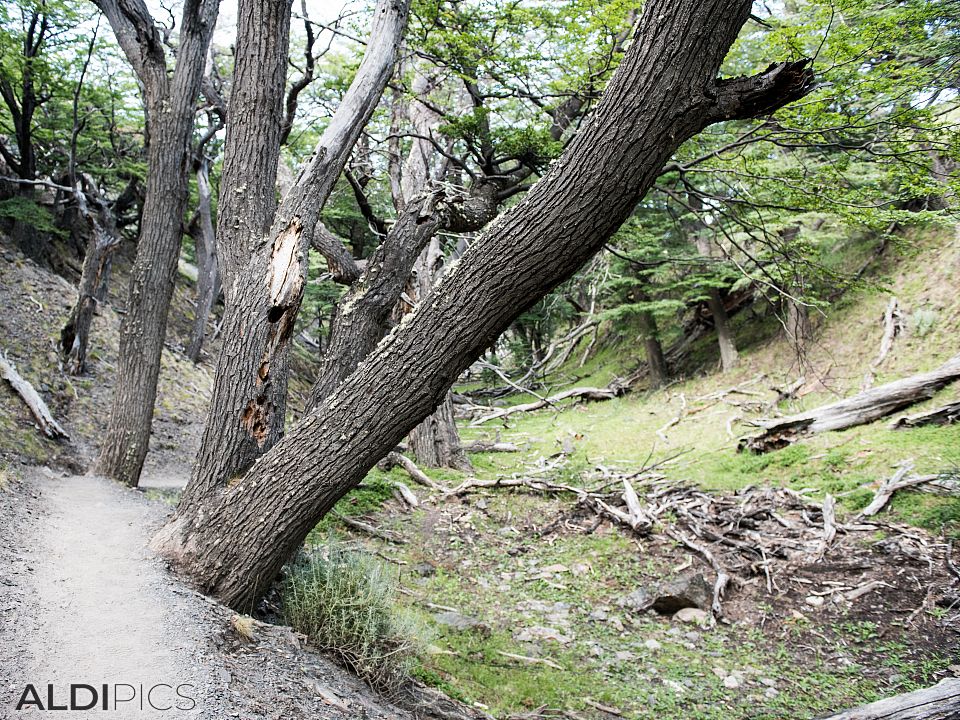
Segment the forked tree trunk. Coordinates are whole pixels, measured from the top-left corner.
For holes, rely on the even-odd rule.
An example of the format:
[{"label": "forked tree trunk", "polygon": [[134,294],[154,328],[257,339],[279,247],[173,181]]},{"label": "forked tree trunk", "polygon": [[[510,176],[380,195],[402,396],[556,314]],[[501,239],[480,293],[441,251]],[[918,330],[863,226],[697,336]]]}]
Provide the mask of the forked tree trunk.
[{"label": "forked tree trunk", "polygon": [[775,65],[757,77],[723,81],[715,79],[721,62],[751,12],[751,0],[647,0],[636,35],[599,105],[561,156],[526,196],[470,247],[430,294],[321,404],[302,418],[270,452],[261,457],[244,477],[193,494],[158,535],[153,544],[197,581],[198,587],[236,608],[250,609],[321,517],[419,422],[433,412],[455,379],[526,309],[572,274],[605,244],[651,186],[678,145],[714,121],[765,114],[809,91],[813,79],[806,62]]},{"label": "forked tree trunk", "polygon": [[198,213],[194,237],[198,270],[196,312],[187,351],[188,357],[195,363],[199,361],[213,305],[220,288],[218,261],[211,206],[212,202],[209,180],[209,162],[202,160],[196,174],[198,190]]},{"label": "forked tree trunk", "polygon": [[[379,0],[374,12],[373,26],[363,59],[355,77],[309,161],[275,213],[264,214],[265,202],[248,202],[257,214],[251,223],[242,208],[219,216],[218,231],[224,277],[225,306],[222,335],[229,349],[219,355],[209,413],[193,477],[182,498],[181,507],[194,507],[206,496],[219,493],[244,474],[261,454],[270,449],[282,434],[285,415],[290,344],[306,281],[306,259],[323,207],[363,127],[367,124],[391,75],[395,57],[406,23],[409,0]],[[280,118],[282,114],[283,72],[287,59],[286,44],[264,48],[264,35],[275,32],[289,33],[289,2],[285,2],[285,16],[277,12],[277,0],[248,0],[248,12],[262,21],[239,25],[236,61],[247,65],[234,79],[233,97],[264,97],[260,105],[251,105],[243,115],[229,111],[225,168],[230,156],[279,151]],[[262,180],[250,177],[242,162],[235,163],[236,174],[221,178],[221,199],[247,192],[248,184],[259,184]],[[277,163],[274,153],[271,166],[260,171],[269,174],[272,195]],[[269,148],[250,142],[256,136]],[[242,242],[227,239],[235,232]],[[250,230],[237,231],[249,222]]]},{"label": "forked tree trunk", "polygon": [[82,177],[82,184],[90,194],[93,207],[91,209],[79,180],[74,191],[79,213],[88,226],[90,233],[78,288],[78,299],[60,333],[60,348],[68,374],[79,375],[85,371],[90,332],[95,311],[101,294],[104,290],[108,260],[112,252],[120,245],[121,239],[112,213],[92,178]]},{"label": "forked tree trunk", "polygon": [[143,0],[95,0],[112,25],[115,35],[144,88],[148,135],[148,176],[137,253],[131,272],[128,300],[121,324],[117,379],[109,418],[97,463],[98,472],[136,487],[148,448],[168,311],[173,291],[187,200],[193,123],[207,49],[217,17],[218,0],[187,0],[184,6],[175,69],[171,77],[167,73],[163,41]]},{"label": "forked tree trunk", "polygon": [[732,331],[730,327],[729,320],[720,292],[717,288],[709,288],[707,303],[713,317],[721,358],[722,371],[727,372],[735,368],[739,361],[739,357]]}]

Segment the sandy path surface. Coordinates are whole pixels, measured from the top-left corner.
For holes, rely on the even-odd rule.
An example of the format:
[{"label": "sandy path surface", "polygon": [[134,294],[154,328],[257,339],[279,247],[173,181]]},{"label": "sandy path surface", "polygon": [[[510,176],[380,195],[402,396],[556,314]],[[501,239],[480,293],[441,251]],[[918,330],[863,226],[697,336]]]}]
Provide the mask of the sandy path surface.
[{"label": "sandy path surface", "polygon": [[[172,575],[147,548],[147,541],[162,521],[167,509],[137,492],[94,476],[63,476],[46,469],[29,469],[15,490],[0,491],[0,718],[105,716],[118,719],[179,718],[277,720],[292,718],[404,718],[408,715],[382,703],[358,681],[323,658],[306,651],[289,628],[262,626],[254,643],[242,642],[230,629],[230,611],[199,596]],[[69,704],[70,684],[84,684],[98,688],[98,706],[87,710],[49,711],[48,683],[54,685],[54,704]],[[15,709],[28,683],[35,686],[44,708]],[[101,708],[104,683],[110,687],[107,711]],[[90,691],[78,690],[79,704],[90,702]]]},{"label": "sandy path surface", "polygon": [[[30,579],[29,604],[19,621],[16,633],[22,638],[11,681],[21,690],[28,681],[37,686],[46,707],[46,685],[53,682],[57,704],[65,704],[71,683],[83,683],[99,688],[105,683],[112,687],[108,712],[90,710],[81,714],[127,715],[145,718],[170,717],[172,710],[156,711],[179,702],[175,715],[186,717],[212,711],[208,633],[190,596],[177,592],[178,586],[146,548],[147,539],[157,523],[156,511],[135,493],[93,476],[60,477],[39,471],[43,476],[44,515],[36,541],[27,548],[24,558]],[[62,717],[64,712],[42,713],[33,708],[18,714],[33,716],[49,714]],[[196,701],[196,705],[176,695],[177,687]],[[80,704],[88,703],[89,692],[79,691]],[[154,689],[149,703],[144,696],[150,687]],[[137,690],[137,699],[122,703]]]}]

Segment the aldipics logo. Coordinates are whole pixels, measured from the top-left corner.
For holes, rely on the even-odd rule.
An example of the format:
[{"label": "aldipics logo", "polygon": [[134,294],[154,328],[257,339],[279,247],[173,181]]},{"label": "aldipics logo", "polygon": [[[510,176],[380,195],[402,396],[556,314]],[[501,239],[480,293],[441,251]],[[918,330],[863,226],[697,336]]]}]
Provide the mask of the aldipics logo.
[{"label": "aldipics logo", "polygon": [[194,709],[197,704],[193,696],[194,685],[185,683],[177,685],[162,683],[149,686],[123,683],[93,685],[81,683],[72,683],[67,686],[57,686],[50,684],[37,686],[28,682],[21,695],[15,710],[76,711],[92,710],[113,711],[149,710],[158,711],[188,711]]}]

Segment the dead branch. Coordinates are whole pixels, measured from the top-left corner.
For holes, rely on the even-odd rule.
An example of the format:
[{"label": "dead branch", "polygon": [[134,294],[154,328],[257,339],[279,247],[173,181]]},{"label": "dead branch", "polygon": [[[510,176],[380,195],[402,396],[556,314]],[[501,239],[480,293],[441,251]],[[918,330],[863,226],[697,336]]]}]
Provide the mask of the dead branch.
[{"label": "dead branch", "polygon": [[668,438],[665,434],[666,430],[678,424],[687,413],[687,403],[684,392],[679,394],[681,406],[677,415],[662,427],[655,432],[663,442],[668,442]]},{"label": "dead branch", "polygon": [[960,378],[960,355],[956,355],[936,369],[870,389],[848,398],[785,418],[753,421],[753,425],[763,428],[762,434],[740,440],[739,450],[760,453],[785,447],[803,435],[844,429],[871,422],[931,397],[942,388]]},{"label": "dead branch", "polygon": [[835,507],[835,500],[831,494],[827,493],[824,498],[822,510],[823,518],[823,538],[821,542],[821,548],[818,556],[822,559],[836,535],[837,530],[836,526]]},{"label": "dead branch", "polygon": [[57,440],[69,440],[69,435],[53,417],[45,402],[29,382],[18,373],[13,363],[9,361],[4,352],[0,350],[0,375],[20,397],[27,406],[36,420],[40,429],[46,437]]},{"label": "dead branch", "polygon": [[392,452],[387,455],[386,461],[390,465],[396,465],[401,467],[409,474],[412,479],[421,484],[432,489],[444,492],[448,492],[448,488],[434,481],[421,470],[412,460],[398,452]]},{"label": "dead branch", "polygon": [[520,451],[520,447],[513,443],[494,441],[476,440],[462,445],[463,449],[469,453],[481,453],[496,452],[511,453]]},{"label": "dead branch", "polygon": [[892,297],[884,314],[883,326],[884,330],[881,340],[879,351],[877,357],[871,364],[864,378],[861,389],[866,390],[871,387],[875,378],[875,372],[883,362],[892,348],[896,336],[902,328],[901,317],[897,297]]},{"label": "dead branch", "polygon": [[949,720],[960,717],[960,678],[947,678],[932,687],[892,697],[833,715],[822,720],[920,720]]},{"label": "dead branch", "polygon": [[474,420],[470,425],[475,426],[494,420],[505,418],[516,413],[533,411],[548,406],[554,406],[558,403],[571,398],[583,398],[589,400],[607,400],[617,397],[619,391],[609,388],[572,388],[543,399],[534,402],[503,408]]},{"label": "dead branch", "polygon": [[370,524],[352,517],[347,516],[335,511],[333,512],[336,518],[349,527],[369,535],[394,544],[405,544],[408,542],[394,533],[378,528]]},{"label": "dead branch", "polygon": [[913,428],[928,425],[945,425],[954,423],[960,420],[960,399],[929,411],[909,416],[902,416],[891,423],[891,429]]},{"label": "dead branch", "polygon": [[875,515],[883,509],[896,491],[908,487],[929,481],[927,476],[915,476],[907,477],[907,473],[913,468],[912,462],[904,462],[892,477],[884,482],[878,490],[870,504],[859,513],[859,517],[867,517]]}]

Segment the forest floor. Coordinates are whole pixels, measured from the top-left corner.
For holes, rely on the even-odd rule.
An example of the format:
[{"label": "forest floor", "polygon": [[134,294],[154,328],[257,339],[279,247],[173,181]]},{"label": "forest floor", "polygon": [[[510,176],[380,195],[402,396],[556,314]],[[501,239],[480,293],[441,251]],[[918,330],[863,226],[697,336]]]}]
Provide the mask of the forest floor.
[{"label": "forest floor", "polygon": [[[499,718],[807,718],[916,688],[960,672],[960,590],[947,562],[948,545],[960,537],[960,500],[902,491],[871,527],[852,527],[881,481],[910,459],[918,473],[955,473],[960,464],[960,425],[892,432],[885,422],[816,436],[762,457],[736,453],[736,436],[750,432],[745,422],[764,415],[792,413],[857,391],[880,342],[882,312],[893,294],[900,300],[905,328],[876,376],[876,384],[934,367],[957,352],[960,333],[960,238],[952,230],[928,233],[889,251],[873,273],[874,286],[842,298],[832,307],[801,367],[774,323],[743,313],[735,321],[743,362],[736,371],[721,376],[709,338],[697,345],[674,385],[654,393],[639,390],[611,401],[561,406],[462,429],[465,438],[513,441],[520,452],[473,455],[474,473],[427,470],[435,481],[450,489],[472,480],[502,484],[458,494],[418,489],[400,469],[373,472],[336,509],[390,532],[398,543],[367,536],[330,517],[311,535],[310,544],[349,543],[377,554],[396,572],[400,603],[421,619],[431,639],[417,676]],[[0,582],[0,620],[7,629],[34,587],[24,558],[53,553],[45,525],[69,539],[63,524],[85,525],[82,499],[117,506],[136,525],[158,523],[186,479],[202,426],[213,371],[209,361],[194,366],[179,352],[190,318],[190,287],[178,287],[161,375],[155,425],[142,494],[92,480],[40,476],[35,465],[78,471],[86,466],[106,415],[119,321],[117,296],[96,317],[91,372],[71,382],[57,368],[53,339],[74,295],[72,286],[1,246],[0,344],[74,437],[68,445],[43,439],[12,393],[0,387],[0,473],[12,490],[0,494],[0,520],[10,537],[0,548],[0,566],[18,569],[13,586]],[[142,555],[149,529],[138,529],[125,562],[141,568],[160,605],[186,609],[183,634],[172,624],[172,653],[189,664],[205,659],[229,673],[230,702],[281,702],[279,695],[331,712],[338,709],[320,701],[285,658],[298,652],[281,631],[263,626],[260,643],[245,645],[231,632],[229,614],[192,594]],[[719,559],[737,572],[724,597],[721,623],[657,613],[643,605],[669,579],[713,583],[713,569],[675,535],[693,536],[680,508],[727,513],[746,506],[765,510],[737,536],[772,553],[759,558],[730,546],[714,548]],[[532,478],[589,490],[609,482],[614,496],[624,476],[632,480],[642,501],[677,500],[650,532],[635,534],[596,516],[571,493],[502,487],[503,480]],[[580,364],[582,351],[538,392],[604,384],[639,364],[634,337],[611,338]],[[351,677],[312,655],[298,663],[324,668],[319,684],[336,693],[349,694]],[[824,497],[835,496],[841,531],[828,548],[821,547]],[[275,653],[279,670],[259,689],[253,669]],[[421,503],[413,510],[396,498],[396,481],[413,486]],[[776,391],[804,377],[797,399],[772,404]],[[220,697],[225,676],[212,669],[203,681]],[[955,386],[915,410],[953,399]],[[234,705],[238,718],[274,717]],[[5,639],[0,653],[21,653],[22,646]],[[44,601],[34,612],[57,612],[56,601]],[[529,400],[518,394],[495,402],[513,404]]]}]

